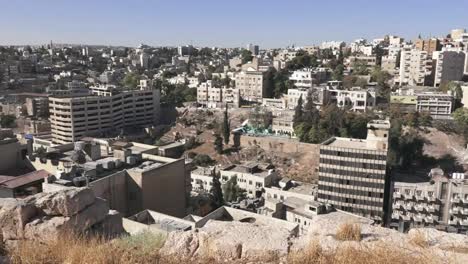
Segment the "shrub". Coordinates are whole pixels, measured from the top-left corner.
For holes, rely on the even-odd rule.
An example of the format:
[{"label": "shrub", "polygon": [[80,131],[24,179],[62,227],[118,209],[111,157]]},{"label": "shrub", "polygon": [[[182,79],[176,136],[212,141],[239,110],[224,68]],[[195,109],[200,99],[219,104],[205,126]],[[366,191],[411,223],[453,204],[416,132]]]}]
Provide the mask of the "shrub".
[{"label": "shrub", "polygon": [[346,224],[341,224],[338,228],[336,232],[336,238],[337,240],[346,241],[360,241],[361,239],[361,227],[359,224],[355,223],[344,223]]},{"label": "shrub", "polygon": [[410,237],[409,242],[414,245],[422,248],[426,248],[429,247],[429,244],[425,235],[420,231],[415,231]]}]

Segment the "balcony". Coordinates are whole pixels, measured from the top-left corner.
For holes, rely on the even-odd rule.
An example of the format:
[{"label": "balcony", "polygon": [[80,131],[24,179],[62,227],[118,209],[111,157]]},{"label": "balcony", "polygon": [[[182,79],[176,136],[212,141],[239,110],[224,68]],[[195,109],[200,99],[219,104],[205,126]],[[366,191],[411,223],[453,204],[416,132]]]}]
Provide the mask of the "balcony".
[{"label": "balcony", "polygon": [[439,210],[439,205],[431,205],[427,207],[426,206],[426,210],[431,213],[433,213]]},{"label": "balcony", "polygon": [[451,214],[457,214],[461,213],[461,208],[459,207],[454,207],[450,209],[449,212]]},{"label": "balcony", "polygon": [[400,219],[400,214],[398,213],[394,213],[396,212],[392,213],[392,219],[396,219],[396,220]]},{"label": "balcony", "polygon": [[393,194],[393,198],[402,198],[402,194],[399,192],[394,192]]},{"label": "balcony", "polygon": [[428,223],[433,224],[435,222],[434,218],[430,217],[425,217],[424,220],[425,223]]},{"label": "balcony", "polygon": [[423,212],[425,208],[426,207],[420,204],[418,204],[414,206],[415,210],[421,212],[422,210]]},{"label": "balcony", "polygon": [[417,215],[413,217],[413,220],[416,222],[422,222],[424,219],[425,218],[421,215]]},{"label": "balcony", "polygon": [[401,208],[401,204],[399,203],[394,203],[393,205],[393,209],[400,209]]},{"label": "balcony", "polygon": [[408,200],[409,200],[413,199],[413,195],[409,194],[404,194],[404,198]]},{"label": "balcony", "polygon": [[412,210],[413,206],[412,204],[406,204],[402,206],[404,207],[403,208],[408,211]]},{"label": "balcony", "polygon": [[451,202],[454,203],[460,203],[461,201],[462,200],[458,197],[453,197],[455,198],[451,198]]},{"label": "balcony", "polygon": [[450,225],[458,225],[458,221],[459,223],[458,219],[452,219],[454,220],[449,220],[448,223]]},{"label": "balcony", "polygon": [[406,221],[410,221],[411,219],[411,217],[407,215],[402,215],[400,216],[402,220]]},{"label": "balcony", "polygon": [[468,226],[468,219],[464,219],[460,221],[460,225],[464,226]]},{"label": "balcony", "polygon": [[415,196],[415,197],[417,201],[421,201],[425,200],[425,197],[421,195],[419,195]]}]

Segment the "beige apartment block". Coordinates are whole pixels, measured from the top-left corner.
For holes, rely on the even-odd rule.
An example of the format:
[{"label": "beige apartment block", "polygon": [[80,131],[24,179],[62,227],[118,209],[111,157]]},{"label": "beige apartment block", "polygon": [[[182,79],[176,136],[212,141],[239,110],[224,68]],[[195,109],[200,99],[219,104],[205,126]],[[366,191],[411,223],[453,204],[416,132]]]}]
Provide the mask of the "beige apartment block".
[{"label": "beige apartment block", "polygon": [[97,136],[110,131],[115,131],[127,127],[143,127],[157,124],[159,119],[160,105],[160,95],[159,90],[153,89],[119,90],[115,86],[106,85],[91,88],[92,95],[84,96],[75,96],[71,97],[66,95],[49,97],[49,106],[51,129],[54,143],[64,144],[74,142],[86,136]]}]

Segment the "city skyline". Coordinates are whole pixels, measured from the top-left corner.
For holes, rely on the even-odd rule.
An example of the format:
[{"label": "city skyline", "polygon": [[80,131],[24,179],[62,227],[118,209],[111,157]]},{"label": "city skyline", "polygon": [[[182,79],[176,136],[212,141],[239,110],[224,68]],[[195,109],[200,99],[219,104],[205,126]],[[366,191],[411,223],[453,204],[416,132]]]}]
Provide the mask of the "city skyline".
[{"label": "city skyline", "polygon": [[[424,37],[435,36],[445,36],[451,29],[467,27],[464,15],[468,9],[468,3],[461,1],[453,1],[457,8],[434,1],[426,1],[424,5],[412,2],[394,1],[391,6],[373,5],[372,1],[362,0],[351,2],[343,1],[338,8],[335,3],[298,1],[283,3],[276,1],[259,1],[253,2],[239,1],[234,4],[226,2],[206,1],[202,4],[190,1],[169,2],[159,1],[146,2],[142,1],[100,1],[96,3],[88,0],[77,2],[52,0],[45,5],[36,1],[2,1],[3,10],[22,10],[19,17],[16,12],[4,12],[0,20],[5,25],[12,24],[11,27],[3,29],[0,45],[38,45],[51,42],[59,43],[124,46],[137,46],[140,42],[153,46],[174,46],[190,44],[201,46],[238,47],[253,42],[263,48],[283,47],[295,44],[299,46],[317,44],[324,41],[334,40],[347,42],[360,38],[374,39],[382,37],[386,34],[393,34],[412,40],[420,34]],[[451,13],[444,20],[436,19],[440,13]]]}]

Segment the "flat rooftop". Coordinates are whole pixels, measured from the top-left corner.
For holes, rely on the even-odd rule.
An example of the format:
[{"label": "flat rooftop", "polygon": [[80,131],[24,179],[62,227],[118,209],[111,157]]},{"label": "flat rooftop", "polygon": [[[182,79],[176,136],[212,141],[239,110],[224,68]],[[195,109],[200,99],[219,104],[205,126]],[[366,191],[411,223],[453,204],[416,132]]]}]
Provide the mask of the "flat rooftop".
[{"label": "flat rooftop", "polygon": [[322,145],[325,145],[335,147],[345,148],[362,149],[369,149],[367,145],[367,141],[364,139],[343,138],[338,137],[334,137],[322,143]]},{"label": "flat rooftop", "polygon": [[301,184],[294,186],[288,189],[287,191],[290,192],[307,195],[313,195],[317,192],[318,188],[318,186],[317,184],[313,184],[301,183]]}]

